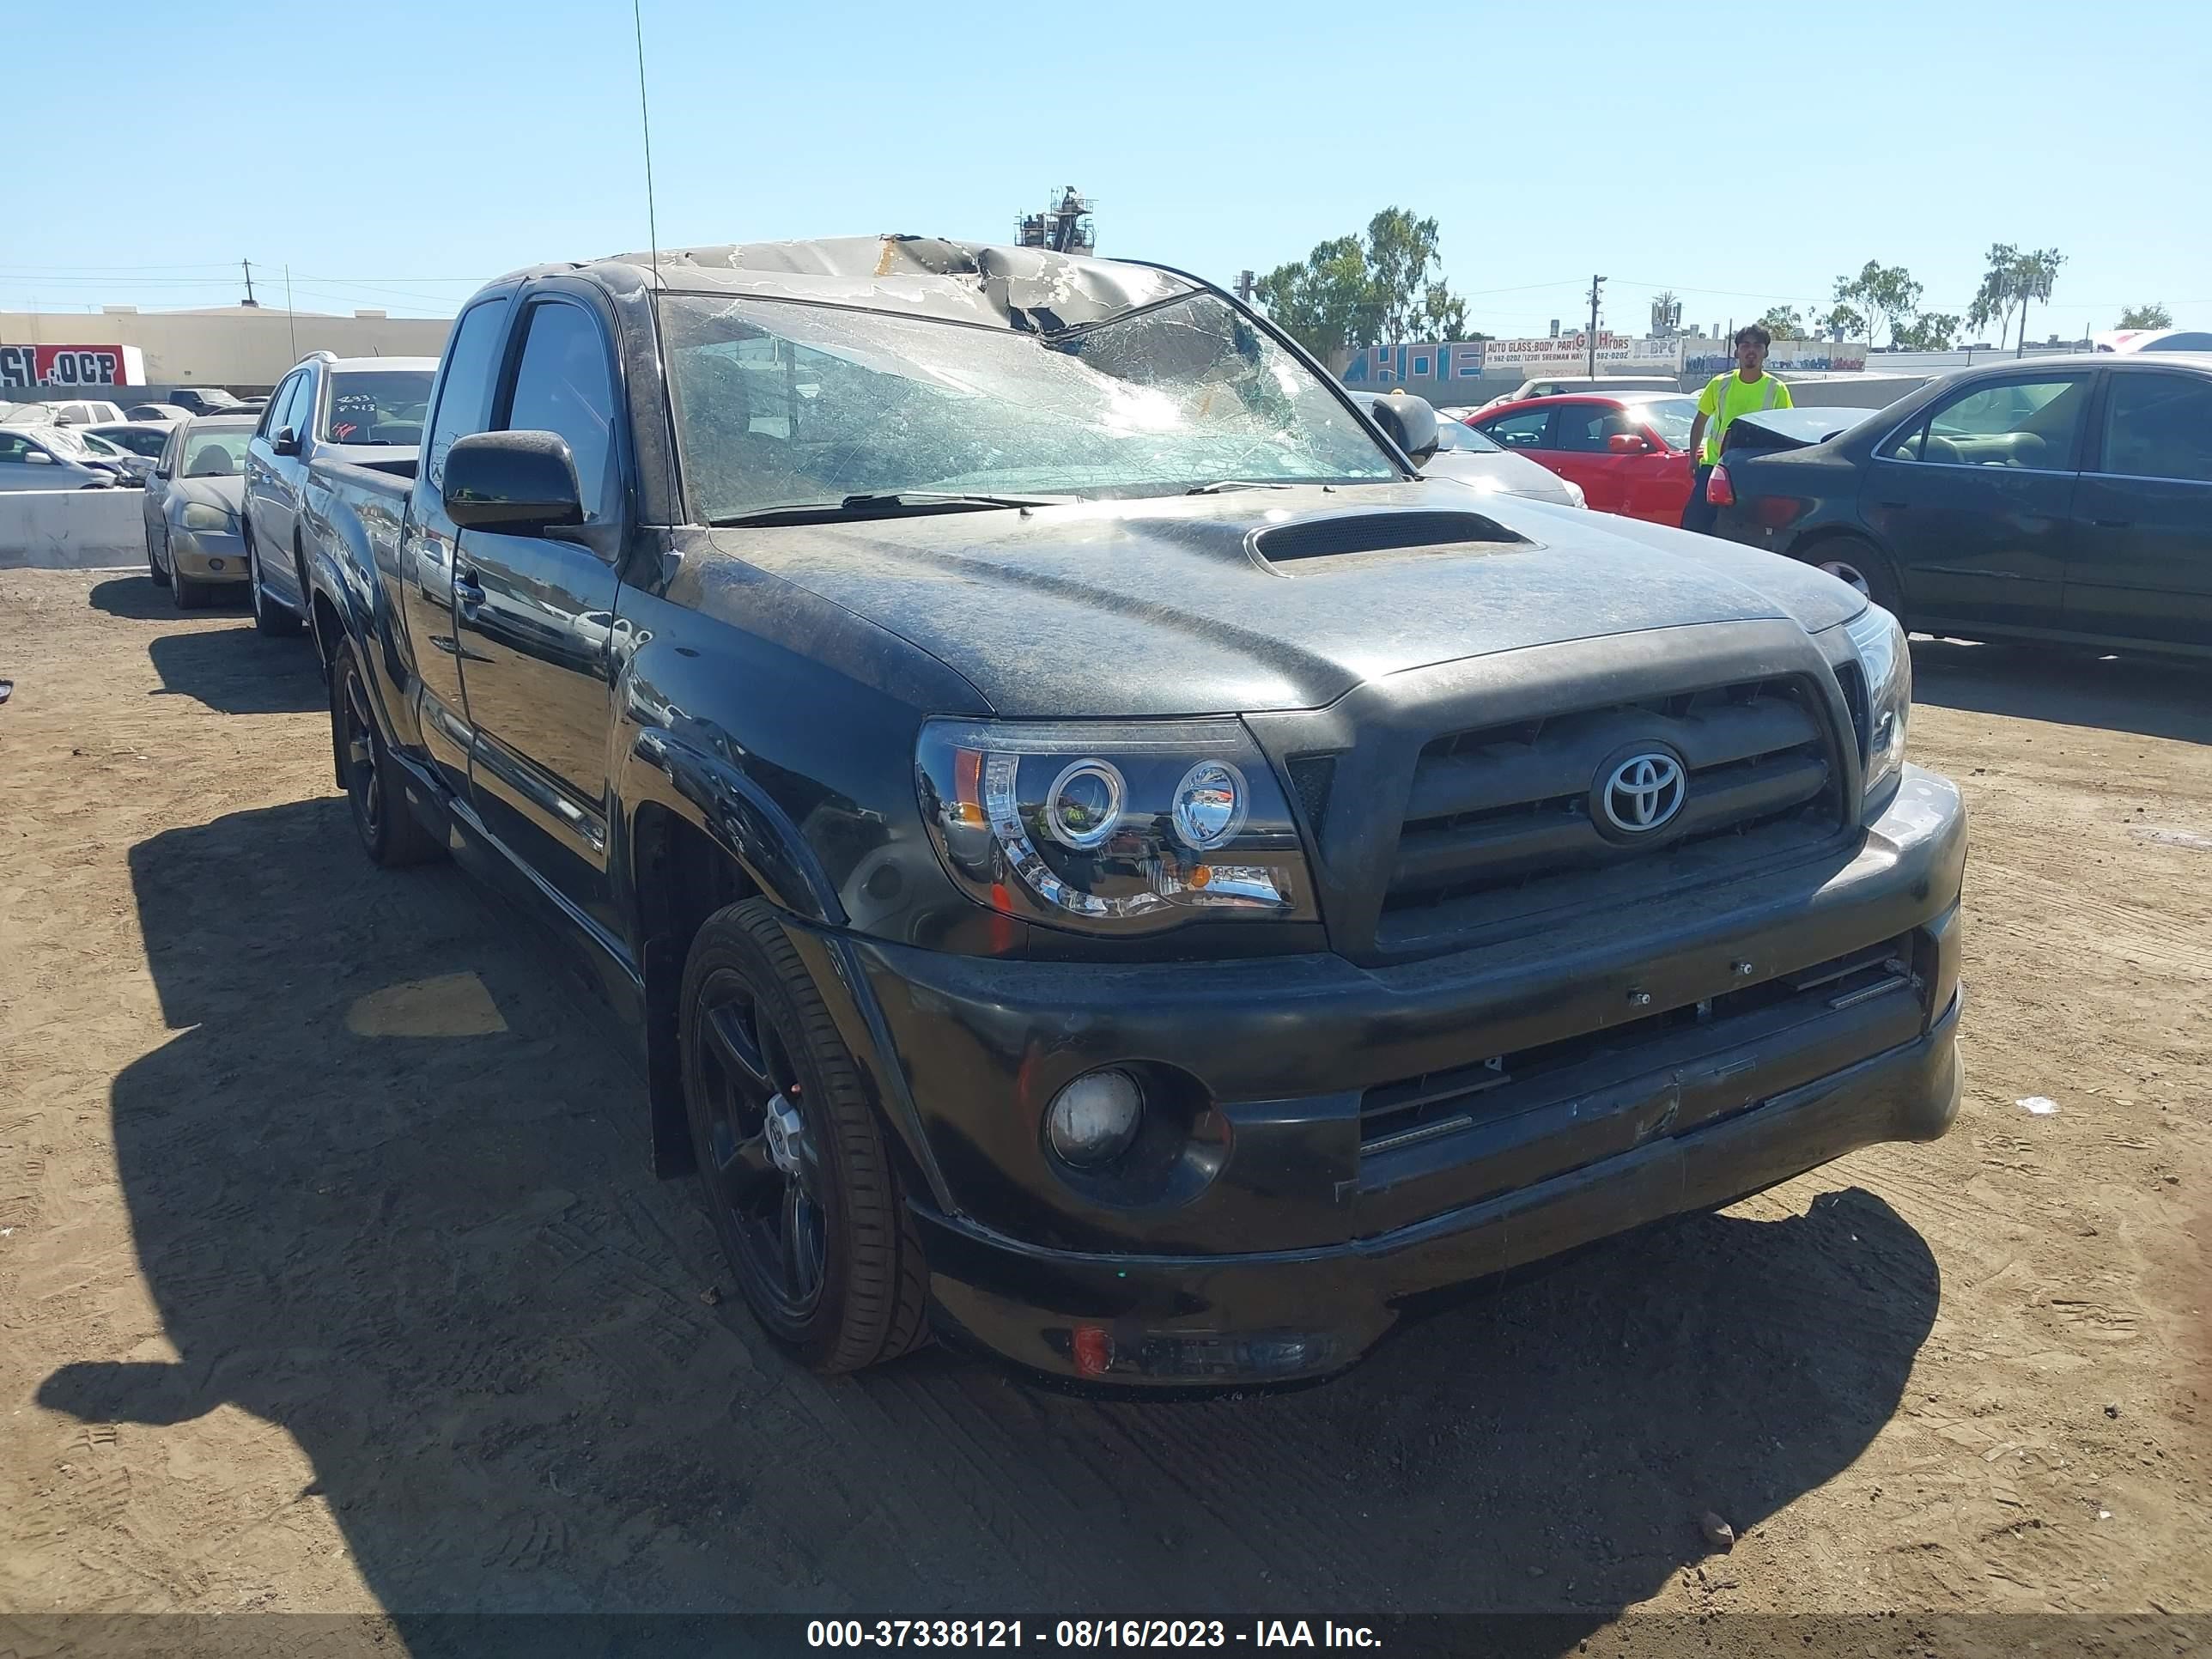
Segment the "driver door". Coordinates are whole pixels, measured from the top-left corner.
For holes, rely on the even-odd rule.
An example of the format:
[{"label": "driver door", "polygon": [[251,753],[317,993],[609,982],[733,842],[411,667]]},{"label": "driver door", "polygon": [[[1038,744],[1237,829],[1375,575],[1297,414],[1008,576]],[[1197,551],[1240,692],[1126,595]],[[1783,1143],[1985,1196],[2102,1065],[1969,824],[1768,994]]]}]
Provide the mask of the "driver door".
[{"label": "driver door", "polygon": [[2095,372],[2027,369],[1972,381],[1891,434],[1876,447],[1862,484],[1861,515],[1895,556],[1915,627],[2059,628],[2063,586],[2074,539],[2072,517],[2085,416]]}]

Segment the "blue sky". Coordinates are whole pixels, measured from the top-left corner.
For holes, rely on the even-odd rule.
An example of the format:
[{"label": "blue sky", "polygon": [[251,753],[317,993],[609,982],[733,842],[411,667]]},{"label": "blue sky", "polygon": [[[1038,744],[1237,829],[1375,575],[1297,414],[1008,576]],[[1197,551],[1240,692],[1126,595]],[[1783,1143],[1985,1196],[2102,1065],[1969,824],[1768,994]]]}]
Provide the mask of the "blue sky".
[{"label": "blue sky", "polygon": [[[2212,322],[2211,129],[2212,9],[2179,3],[2013,4],[1447,4],[1397,11],[1353,4],[774,5],[643,0],[663,244],[902,230],[1000,240],[1051,186],[1073,181],[1097,198],[1102,252],[1164,259],[1222,281],[1296,257],[1394,203],[1440,220],[1447,274],[1486,332],[1543,332],[1553,316],[1572,326],[1589,273],[1607,272],[1607,325],[1640,332],[1656,288],[1673,286],[1693,323],[1743,320],[1778,299],[1825,304],[1833,276],[1874,257],[1908,265],[1941,309],[1963,310],[1991,240],[2059,247],[2070,256],[2036,335],[2112,326],[2123,301],[2164,300],[2183,321]],[[520,264],[643,247],[647,239],[629,0],[118,5],[17,7],[9,23],[7,131],[30,142],[0,191],[0,309],[224,304],[240,297],[235,261],[251,257],[263,300],[281,303],[286,264],[300,308],[449,313],[477,282]],[[168,108],[207,112],[205,123],[160,122]]]}]

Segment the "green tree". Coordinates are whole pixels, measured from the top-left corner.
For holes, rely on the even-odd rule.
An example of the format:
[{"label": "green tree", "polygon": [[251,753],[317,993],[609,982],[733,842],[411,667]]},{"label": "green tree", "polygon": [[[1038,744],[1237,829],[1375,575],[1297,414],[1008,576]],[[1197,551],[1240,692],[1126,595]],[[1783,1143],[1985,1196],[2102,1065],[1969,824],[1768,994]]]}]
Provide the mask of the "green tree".
[{"label": "green tree", "polygon": [[1378,323],[1364,252],[1358,237],[1344,236],[1318,244],[1304,262],[1283,264],[1256,281],[1254,294],[1279,326],[1324,362],[1332,351],[1376,343]]},{"label": "green tree", "polygon": [[1891,344],[1899,350],[1942,351],[1952,349],[1962,319],[1956,314],[1926,312],[1898,322],[1893,327]]},{"label": "green tree", "polygon": [[1821,326],[1839,331],[1844,337],[1852,339],[1870,337],[1871,330],[1868,318],[1850,304],[1839,303],[1832,307],[1821,320]]},{"label": "green tree", "polygon": [[1437,274],[1438,222],[1394,205],[1372,216],[1364,240],[1352,235],[1336,238],[1316,246],[1305,261],[1281,264],[1255,283],[1255,295],[1275,322],[1317,356],[1395,341],[1468,339],[1466,307]]},{"label": "green tree", "polygon": [[1978,331],[1996,322],[2001,344],[2015,311],[2021,319],[2021,340],[2023,349],[2028,307],[2033,301],[2049,302],[2057,270],[2067,257],[2055,248],[2023,252],[2012,244],[1993,244],[1988,252],[1985,273],[1966,315],[1968,325]]},{"label": "green tree", "polygon": [[1881,331],[1887,328],[1893,341],[1898,325],[1917,314],[1923,288],[1903,266],[1884,266],[1870,258],[1856,276],[1836,278],[1834,296],[1840,307],[1854,308],[1864,319],[1869,345],[1881,344]]},{"label": "green tree", "polygon": [[2161,329],[2172,327],[2172,313],[2162,302],[2152,302],[2145,304],[2124,307],[2117,326],[2121,329]]},{"label": "green tree", "polygon": [[1802,337],[1805,327],[1803,318],[1795,308],[1776,304],[1757,319],[1758,325],[1764,327],[1776,338]]}]

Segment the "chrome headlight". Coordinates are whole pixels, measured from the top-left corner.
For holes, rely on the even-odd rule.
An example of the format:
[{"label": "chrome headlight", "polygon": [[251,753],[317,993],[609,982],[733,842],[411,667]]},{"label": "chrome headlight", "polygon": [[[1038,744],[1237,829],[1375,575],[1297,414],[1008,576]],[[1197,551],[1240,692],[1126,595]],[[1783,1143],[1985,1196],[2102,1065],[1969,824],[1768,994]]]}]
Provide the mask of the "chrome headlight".
[{"label": "chrome headlight", "polygon": [[1172,722],[929,722],[916,750],[922,811],[934,844],[957,883],[976,902],[1013,916],[1090,931],[1142,933],[1202,917],[1313,921],[1317,915],[1297,829],[1273,773],[1239,721],[1220,719]]},{"label": "chrome headlight", "polygon": [[226,509],[196,502],[185,505],[179,519],[182,527],[191,531],[228,532],[234,528],[234,521],[232,514]]},{"label": "chrome headlight", "polygon": [[1898,775],[1903,764],[1911,696],[1911,664],[1905,631],[1896,617],[1881,606],[1870,605],[1844,627],[1856,653],[1866,689],[1866,708],[1864,798],[1870,800]]}]

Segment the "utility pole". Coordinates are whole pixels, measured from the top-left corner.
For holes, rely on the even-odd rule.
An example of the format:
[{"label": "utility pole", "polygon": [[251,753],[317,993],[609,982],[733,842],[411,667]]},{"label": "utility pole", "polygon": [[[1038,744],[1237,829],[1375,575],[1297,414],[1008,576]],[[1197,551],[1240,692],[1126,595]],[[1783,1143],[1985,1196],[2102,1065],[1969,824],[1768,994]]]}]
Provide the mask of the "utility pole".
[{"label": "utility pole", "polygon": [[1591,379],[1595,379],[1595,369],[1600,297],[1602,283],[1607,279],[1601,275],[1594,275],[1591,283],[1589,319],[1588,338],[1588,373]]},{"label": "utility pole", "polygon": [[1240,271],[1235,291],[1237,298],[1248,305],[1252,302],[1255,290],[1255,272],[1248,269]]},{"label": "utility pole", "polygon": [[245,278],[246,296],[243,303],[247,307],[258,307],[258,301],[254,298],[250,260],[242,258],[240,262]]}]

